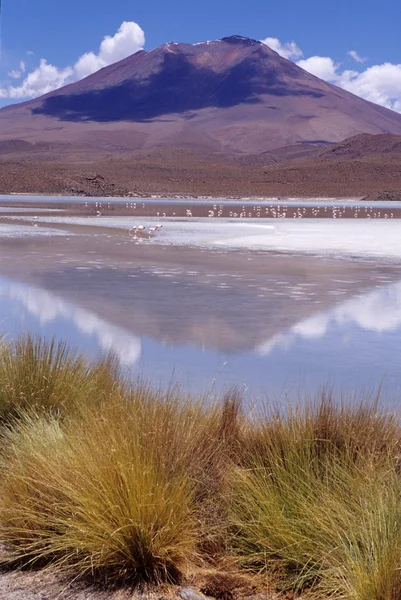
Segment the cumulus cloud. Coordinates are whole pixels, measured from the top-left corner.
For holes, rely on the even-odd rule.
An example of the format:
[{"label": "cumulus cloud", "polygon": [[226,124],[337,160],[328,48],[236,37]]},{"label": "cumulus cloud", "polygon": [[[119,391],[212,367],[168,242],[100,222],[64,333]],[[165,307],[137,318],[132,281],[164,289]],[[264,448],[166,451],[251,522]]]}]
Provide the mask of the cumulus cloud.
[{"label": "cumulus cloud", "polygon": [[[302,58],[303,52],[294,41],[284,44],[277,38],[267,38],[262,41],[284,57],[294,61],[300,67],[318,77],[345,89],[350,92],[367,100],[401,113],[401,64],[386,63],[368,67],[363,70],[354,70],[344,69],[340,63],[336,63],[331,57],[315,55],[310,57]],[[361,65],[367,60],[360,56],[354,49],[346,53]]]},{"label": "cumulus cloud", "polygon": [[[33,98],[49,92],[87,76],[106,66],[122,59],[142,49],[145,41],[144,32],[136,22],[123,22],[114,36],[106,35],[101,43],[98,53],[88,52],[78,58],[74,65],[61,68],[51,64],[45,59],[41,59],[39,65],[24,78],[19,85],[8,85],[0,87],[0,98],[20,99]],[[26,70],[25,63],[21,62],[19,70],[10,71],[9,76],[15,79],[20,79]]]},{"label": "cumulus cloud", "polygon": [[123,59],[132,54],[142,49],[145,42],[144,32],[138,24],[134,22],[123,22],[118,31],[113,37],[107,35],[102,42],[98,54],[91,52],[86,53],[78,59],[74,67],[76,75],[78,79],[82,78],[108,65]]},{"label": "cumulus cloud", "polygon": [[12,71],[8,72],[8,77],[15,79],[17,79],[21,78],[22,74],[19,70],[10,70]]},{"label": "cumulus cloud", "polygon": [[300,58],[304,55],[302,51],[294,41],[287,42],[282,44],[278,38],[268,37],[261,41],[282,56],[287,59],[295,60]]},{"label": "cumulus cloud", "polygon": [[314,56],[307,59],[303,60],[297,62],[298,66],[319,77],[371,102],[378,104],[401,113],[401,64],[385,63],[381,65],[375,65],[367,68],[363,71],[349,70],[341,70],[341,65],[335,63],[331,58],[327,57]]},{"label": "cumulus cloud", "polygon": [[41,59],[39,66],[25,77],[19,86],[8,86],[0,88],[0,98],[20,99],[27,98],[33,98],[40,95],[45,94],[55,89],[60,87],[73,80],[74,76],[74,69],[71,67],[60,69],[55,66],[48,63],[45,59]]},{"label": "cumulus cloud", "polygon": [[24,61],[20,61],[19,68],[20,69],[16,69],[12,70],[8,73],[8,77],[15,79],[18,79],[22,77],[26,70],[26,65]]},{"label": "cumulus cloud", "polygon": [[362,72],[352,71],[345,71],[339,75],[335,83],[351,92],[368,100],[401,113],[401,64],[385,63],[381,65],[375,65]]},{"label": "cumulus cloud", "polygon": [[327,81],[335,81],[338,76],[338,69],[339,67],[330,57],[316,56],[311,57],[297,62],[298,66],[318,77]]},{"label": "cumulus cloud", "polygon": [[298,61],[298,65],[315,75],[348,91],[367,100],[401,113],[401,64],[386,63],[369,67],[363,71],[351,70],[341,70],[341,65],[334,62],[331,58],[327,57],[314,56],[304,60]]},{"label": "cumulus cloud", "polygon": [[367,59],[359,55],[357,51],[353,50],[351,50],[346,53],[357,62],[360,63],[364,63],[368,60]]}]

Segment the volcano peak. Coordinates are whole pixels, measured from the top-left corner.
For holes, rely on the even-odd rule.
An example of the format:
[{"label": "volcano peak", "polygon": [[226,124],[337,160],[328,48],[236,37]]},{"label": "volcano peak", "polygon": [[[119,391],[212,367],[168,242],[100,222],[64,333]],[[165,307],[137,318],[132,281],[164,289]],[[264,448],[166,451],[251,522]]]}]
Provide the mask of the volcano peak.
[{"label": "volcano peak", "polygon": [[401,134],[401,115],[366,101],[315,77],[272,50],[262,42],[238,35],[233,35],[216,41],[193,44],[170,42],[149,52],[142,50],[81,80],[29,102],[0,110],[0,140],[13,140],[18,130],[18,140],[51,141],[107,146],[125,150],[166,146],[185,146],[227,153],[258,153],[296,144],[312,143],[316,141],[335,143],[361,133],[377,134],[386,133]]},{"label": "volcano peak", "polygon": [[223,37],[220,41],[230,44],[236,45],[237,44],[248,46],[261,45],[259,44],[263,43],[257,40],[239,35],[231,35],[233,36]]}]

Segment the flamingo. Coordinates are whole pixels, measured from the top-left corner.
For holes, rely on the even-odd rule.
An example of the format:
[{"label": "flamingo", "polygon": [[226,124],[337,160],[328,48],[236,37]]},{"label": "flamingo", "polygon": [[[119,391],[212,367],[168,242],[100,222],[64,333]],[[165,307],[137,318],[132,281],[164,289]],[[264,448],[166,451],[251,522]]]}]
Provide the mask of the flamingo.
[{"label": "flamingo", "polygon": [[143,225],[134,225],[128,232],[130,236],[139,241],[145,238],[149,239],[153,237],[162,227],[162,225],[158,224],[153,227],[150,227],[146,232],[146,227]]}]

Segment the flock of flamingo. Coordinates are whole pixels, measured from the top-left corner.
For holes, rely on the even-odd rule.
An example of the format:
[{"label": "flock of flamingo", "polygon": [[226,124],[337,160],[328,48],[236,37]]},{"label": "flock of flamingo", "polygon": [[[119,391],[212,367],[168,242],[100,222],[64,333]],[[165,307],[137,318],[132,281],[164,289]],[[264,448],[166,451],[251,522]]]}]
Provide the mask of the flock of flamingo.
[{"label": "flock of flamingo", "polygon": [[155,236],[158,231],[163,227],[159,224],[154,227],[147,228],[142,225],[134,225],[128,232],[131,237],[136,240],[146,239],[150,239]]}]

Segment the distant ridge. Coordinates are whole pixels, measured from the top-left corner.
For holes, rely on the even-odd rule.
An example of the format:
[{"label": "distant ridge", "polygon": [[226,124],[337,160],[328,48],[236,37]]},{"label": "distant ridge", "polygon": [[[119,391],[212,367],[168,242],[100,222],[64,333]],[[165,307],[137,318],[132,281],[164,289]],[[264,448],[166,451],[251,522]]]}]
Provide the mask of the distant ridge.
[{"label": "distant ridge", "polygon": [[401,134],[401,115],[366,101],[317,78],[279,55],[260,41],[235,35],[214,41],[195,44],[167,43],[149,52],[141,51],[86,78],[34,100],[0,110],[0,142],[15,140],[54,145],[60,154],[85,150],[88,156],[106,152],[122,152],[160,147],[183,147],[227,154],[257,154],[288,146],[335,143],[359,134]]}]

